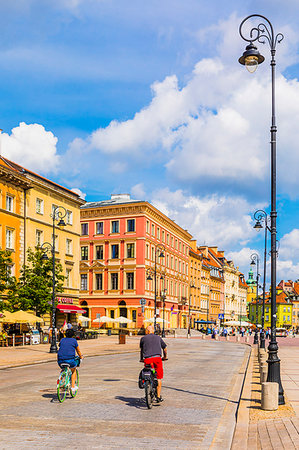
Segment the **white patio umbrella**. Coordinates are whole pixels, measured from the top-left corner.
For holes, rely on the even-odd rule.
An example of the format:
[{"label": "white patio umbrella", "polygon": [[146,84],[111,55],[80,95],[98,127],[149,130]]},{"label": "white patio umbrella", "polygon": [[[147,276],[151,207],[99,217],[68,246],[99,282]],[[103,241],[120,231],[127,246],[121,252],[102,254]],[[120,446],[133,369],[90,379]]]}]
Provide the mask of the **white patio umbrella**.
[{"label": "white patio umbrella", "polygon": [[248,326],[252,326],[252,324],[248,322],[242,321],[231,320],[226,322],[225,321],[224,326],[241,326],[245,327]]},{"label": "white patio umbrella", "polygon": [[148,319],[144,319],[145,323],[146,322],[154,323],[154,318],[150,318]]},{"label": "white patio umbrella", "polygon": [[158,317],[156,320],[157,323],[164,323],[162,322],[166,323],[170,323],[170,322],[162,318]]},{"label": "white patio umbrella", "polygon": [[115,319],[111,318],[107,316],[102,316],[102,317],[94,319],[93,322],[98,323],[104,323],[111,322],[115,322]]},{"label": "white patio umbrella", "polygon": [[128,323],[132,322],[132,320],[127,318],[123,316],[119,316],[118,318],[114,319],[115,322],[124,323]]},{"label": "white patio umbrella", "polygon": [[86,317],[81,315],[79,316],[78,317],[78,321],[85,321],[89,322],[92,320],[88,317]]}]

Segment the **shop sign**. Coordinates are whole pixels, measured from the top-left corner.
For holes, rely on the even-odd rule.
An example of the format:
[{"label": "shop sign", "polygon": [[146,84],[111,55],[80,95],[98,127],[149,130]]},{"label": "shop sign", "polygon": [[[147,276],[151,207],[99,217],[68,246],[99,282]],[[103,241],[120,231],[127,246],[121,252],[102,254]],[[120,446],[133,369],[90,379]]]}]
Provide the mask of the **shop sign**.
[{"label": "shop sign", "polygon": [[56,297],[58,303],[61,304],[73,304],[73,300],[72,298],[60,297]]}]

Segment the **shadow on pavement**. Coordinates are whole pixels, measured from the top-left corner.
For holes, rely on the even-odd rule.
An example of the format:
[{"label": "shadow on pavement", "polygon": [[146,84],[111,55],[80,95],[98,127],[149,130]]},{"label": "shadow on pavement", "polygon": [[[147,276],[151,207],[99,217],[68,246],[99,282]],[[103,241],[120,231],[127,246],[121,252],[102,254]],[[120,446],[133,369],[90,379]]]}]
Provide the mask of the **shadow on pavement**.
[{"label": "shadow on pavement", "polygon": [[50,403],[51,401],[51,403],[56,402],[54,403],[59,403],[59,401],[57,397],[57,394],[55,393],[46,393],[48,394],[43,394],[42,397],[45,398],[51,399]]},{"label": "shadow on pavement", "polygon": [[195,395],[211,398],[222,400],[226,401],[230,403],[238,404],[238,401],[234,401],[230,400],[227,398],[217,396],[195,392],[190,391],[172,387],[167,386],[163,386],[163,389],[175,390],[176,391],[190,394]]},{"label": "shadow on pavement", "polygon": [[125,402],[127,406],[134,407],[138,409],[142,409],[147,408],[145,401],[145,399],[143,398],[130,397],[116,396],[115,399]]}]

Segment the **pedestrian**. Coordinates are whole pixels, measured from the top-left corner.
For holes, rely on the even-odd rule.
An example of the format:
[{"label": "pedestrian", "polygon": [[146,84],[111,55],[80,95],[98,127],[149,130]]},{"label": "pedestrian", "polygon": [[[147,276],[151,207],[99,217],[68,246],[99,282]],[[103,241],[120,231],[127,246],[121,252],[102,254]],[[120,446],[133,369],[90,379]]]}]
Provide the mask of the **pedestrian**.
[{"label": "pedestrian", "polygon": [[69,321],[67,324],[67,329],[72,329],[73,327],[71,323]]}]

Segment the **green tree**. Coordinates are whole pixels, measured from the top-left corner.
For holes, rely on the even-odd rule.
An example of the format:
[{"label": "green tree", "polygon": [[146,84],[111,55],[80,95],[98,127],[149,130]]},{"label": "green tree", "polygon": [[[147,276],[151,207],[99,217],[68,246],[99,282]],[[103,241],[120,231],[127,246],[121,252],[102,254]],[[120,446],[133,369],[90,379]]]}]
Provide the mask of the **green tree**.
[{"label": "green tree", "polygon": [[[27,252],[27,264],[22,266],[20,277],[16,284],[15,289],[11,289],[8,295],[9,311],[15,311],[20,309],[25,310],[32,310],[39,316],[51,311],[52,307],[52,292],[53,288],[52,273],[52,258],[46,260],[42,258],[44,253],[39,247],[34,250],[29,248]],[[63,292],[63,282],[65,278],[62,272],[62,265],[56,261],[55,268],[55,292]]]},{"label": "green tree", "polygon": [[10,268],[13,263],[11,256],[11,252],[6,250],[0,250],[0,311],[4,310],[6,306],[5,297],[6,299],[6,294],[8,290],[13,291],[13,287],[15,283],[15,278],[10,275]]}]

